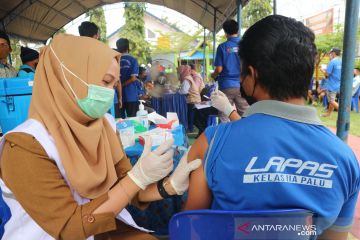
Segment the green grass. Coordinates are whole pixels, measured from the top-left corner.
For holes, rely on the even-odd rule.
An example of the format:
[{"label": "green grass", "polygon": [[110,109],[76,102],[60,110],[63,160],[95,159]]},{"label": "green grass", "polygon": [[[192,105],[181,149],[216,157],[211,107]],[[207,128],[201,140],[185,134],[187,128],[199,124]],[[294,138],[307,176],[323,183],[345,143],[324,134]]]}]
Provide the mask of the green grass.
[{"label": "green grass", "polygon": [[[351,135],[360,136],[360,113],[356,113],[355,111],[352,111],[350,115],[350,130],[349,132]],[[321,106],[317,106],[316,108],[320,117],[321,120],[324,124],[325,125],[329,127],[336,128],[338,114],[337,112],[333,112],[330,117],[321,117],[320,115],[325,112],[323,112],[323,107]]]}]

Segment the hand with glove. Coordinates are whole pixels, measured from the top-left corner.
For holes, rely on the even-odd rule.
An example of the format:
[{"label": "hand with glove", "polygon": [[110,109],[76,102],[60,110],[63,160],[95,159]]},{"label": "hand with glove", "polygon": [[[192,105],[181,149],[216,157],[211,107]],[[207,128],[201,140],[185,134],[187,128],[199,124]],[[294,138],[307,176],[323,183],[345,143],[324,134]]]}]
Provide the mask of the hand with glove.
[{"label": "hand with glove", "polygon": [[171,147],[175,141],[172,139],[168,140],[161,145],[155,150],[151,152],[152,143],[150,137],[145,137],[145,141],[144,150],[141,156],[137,162],[132,169],[128,172],[128,176],[134,181],[134,183],[144,190],[147,186],[160,180],[167,176],[171,172],[173,168],[173,151]]},{"label": "hand with glove", "polygon": [[211,105],[218,110],[222,112],[227,116],[229,117],[231,113],[235,110],[236,110],[234,106],[230,103],[227,97],[223,92],[219,91],[214,91],[211,95],[210,100],[211,98]]},{"label": "hand with glove", "polygon": [[192,171],[198,168],[201,164],[201,160],[199,159],[189,162],[187,160],[187,156],[190,149],[184,155],[181,159],[177,167],[171,176],[169,177],[170,183],[178,195],[182,195],[188,189],[189,185],[189,176]]}]

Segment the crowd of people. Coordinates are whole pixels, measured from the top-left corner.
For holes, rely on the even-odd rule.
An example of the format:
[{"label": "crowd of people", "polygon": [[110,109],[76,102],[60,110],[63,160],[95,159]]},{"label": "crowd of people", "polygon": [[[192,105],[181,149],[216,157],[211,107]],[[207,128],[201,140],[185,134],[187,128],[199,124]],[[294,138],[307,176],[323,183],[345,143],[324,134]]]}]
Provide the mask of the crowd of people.
[{"label": "crowd of people", "polygon": [[[153,83],[148,77],[149,71],[130,54],[129,40],[121,37],[113,50],[99,40],[99,30],[93,22],[83,22],[79,27],[80,37],[64,34],[57,35],[48,46],[43,47],[40,53],[23,46],[21,53],[23,65],[18,73],[5,59],[11,51],[10,41],[6,33],[0,33],[0,77],[24,76],[31,73],[35,78],[28,120],[4,136],[0,143],[0,184],[4,199],[11,211],[12,216],[6,224],[3,239],[85,239],[94,235],[96,239],[155,239],[155,237],[137,226],[125,208],[129,203],[143,210],[152,202],[189,192],[184,210],[203,209],[234,210],[303,208],[315,213],[316,233],[319,239],[345,240],[352,225],[360,184],[360,170],[356,157],[350,148],[323,125],[314,108],[306,105],[317,52],[314,33],[300,22],[280,15],[273,15],[260,20],[248,29],[240,40],[238,36],[238,24],[232,19],[222,25],[228,41],[219,45],[214,64],[216,69],[212,75],[218,85],[206,86],[195,65],[180,65],[178,69],[180,84],[178,93],[186,95],[189,116],[195,116],[194,123],[199,129],[198,138],[173,171],[173,139],[168,140],[154,150],[150,138],[146,138],[143,153],[132,167],[116,130],[114,117],[107,113],[113,105],[118,116],[135,117],[140,100],[149,100]],[[340,49],[334,48],[330,51],[331,61],[324,72],[328,80],[319,85],[319,95],[329,99],[328,117],[337,106],[336,95],[339,91],[341,67]],[[206,128],[206,118],[217,113],[221,115],[222,124]],[[355,81],[359,86],[360,70],[355,68]],[[196,108],[206,102],[209,108]]]},{"label": "crowd of people", "polygon": [[17,72],[12,65],[7,62],[8,58],[12,50],[9,37],[5,32],[0,31],[0,78],[9,78],[18,76],[19,77],[23,77],[27,76],[33,78],[34,76],[35,70],[39,60],[39,54],[36,50],[26,47],[21,46],[20,59],[21,57],[22,64]]}]

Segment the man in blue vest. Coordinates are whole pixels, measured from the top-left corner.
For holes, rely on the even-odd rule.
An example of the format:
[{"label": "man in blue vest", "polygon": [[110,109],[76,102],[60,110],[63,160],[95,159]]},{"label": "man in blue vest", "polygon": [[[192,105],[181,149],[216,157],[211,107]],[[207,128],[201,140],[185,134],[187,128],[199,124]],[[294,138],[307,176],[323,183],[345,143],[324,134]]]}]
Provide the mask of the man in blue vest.
[{"label": "man in blue vest", "polygon": [[[241,97],[240,88],[240,59],[238,55],[238,42],[241,40],[238,36],[238,23],[233,20],[226,20],[223,25],[223,29],[226,35],[227,41],[223,43],[218,46],[214,63],[215,69],[213,73],[212,72],[212,77],[218,81],[219,88],[228,98],[231,104],[235,104],[236,110],[241,116],[247,108],[248,105],[244,98]],[[222,114],[221,113],[220,118],[222,122],[228,121],[228,117]]]},{"label": "man in blue vest", "polygon": [[326,72],[324,69],[320,68],[320,69],[328,79],[327,86],[327,96],[329,103],[329,107],[327,113],[324,114],[321,116],[326,117],[330,116],[334,109],[338,110],[339,105],[336,101],[336,95],[339,93],[340,89],[341,75],[342,61],[340,56],[341,52],[342,51],[338,48],[335,47],[330,50],[329,55],[330,60],[331,60],[326,69]]},{"label": "man in blue vest", "polygon": [[94,38],[98,40],[100,39],[100,34],[98,26],[95,23],[87,21],[85,21],[81,23],[82,24],[78,27],[79,35],[81,36]]},{"label": "man in blue vest", "polygon": [[[188,197],[184,209],[188,210],[209,208],[220,210],[274,210],[299,208],[309,210],[315,214],[312,229],[317,232],[310,233],[321,239],[346,240],[353,222],[360,185],[360,171],[358,162],[353,151],[324,125],[319,118],[316,109],[305,105],[309,85],[314,69],[316,50],[314,33],[301,22],[279,15],[271,15],[257,22],[246,31],[239,44],[239,55],[241,59],[241,84],[245,98],[254,103],[246,111],[240,120],[207,128],[192,146],[188,156],[189,162],[193,159],[203,159],[203,168],[199,168],[191,173]],[[248,227],[249,235],[235,235],[236,239],[251,238],[252,231],[261,231]],[[275,222],[288,227],[288,221]],[[294,235],[301,235],[300,231],[294,230]],[[236,115],[234,110],[229,116]]]},{"label": "man in blue vest", "polygon": [[121,38],[116,41],[117,50],[121,53],[120,66],[120,78],[122,89],[123,104],[125,108],[127,117],[135,117],[138,110],[139,102],[139,96],[137,79],[139,71],[139,67],[138,62],[134,57],[129,54],[129,40],[125,38]]}]

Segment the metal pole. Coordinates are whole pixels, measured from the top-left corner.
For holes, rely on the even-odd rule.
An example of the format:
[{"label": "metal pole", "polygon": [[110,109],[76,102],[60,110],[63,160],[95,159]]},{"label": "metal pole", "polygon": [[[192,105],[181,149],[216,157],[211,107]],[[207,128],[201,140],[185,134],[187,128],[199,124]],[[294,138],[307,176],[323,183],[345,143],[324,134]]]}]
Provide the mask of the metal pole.
[{"label": "metal pole", "polygon": [[214,23],[213,27],[214,25],[213,36],[213,61],[215,60],[216,48],[216,17],[217,11],[218,10],[214,9]]},{"label": "metal pole", "polygon": [[273,0],[273,15],[276,15],[276,9],[277,11],[276,6],[276,0]]},{"label": "metal pole", "polygon": [[242,27],[241,20],[241,16],[242,12],[241,14],[242,8],[242,0],[237,0],[237,20],[239,28],[239,36],[241,39],[241,25]]},{"label": "metal pole", "polygon": [[353,73],[355,53],[356,42],[358,22],[359,10],[359,0],[347,0],[346,3],[345,26],[344,35],[344,40],[343,44],[344,48],[342,66],[341,77],[340,100],[339,113],[337,123],[337,136],[344,141],[347,142],[349,127],[350,129],[350,112],[352,92]]},{"label": "metal pole", "polygon": [[206,74],[207,70],[206,61],[206,34],[205,30],[206,30],[204,27],[204,32],[203,47],[203,78],[205,82],[206,78]]}]

